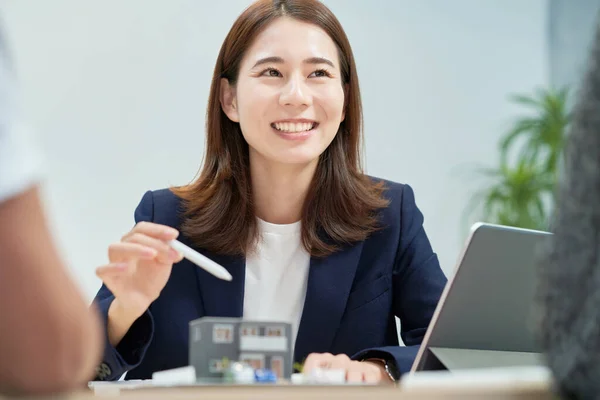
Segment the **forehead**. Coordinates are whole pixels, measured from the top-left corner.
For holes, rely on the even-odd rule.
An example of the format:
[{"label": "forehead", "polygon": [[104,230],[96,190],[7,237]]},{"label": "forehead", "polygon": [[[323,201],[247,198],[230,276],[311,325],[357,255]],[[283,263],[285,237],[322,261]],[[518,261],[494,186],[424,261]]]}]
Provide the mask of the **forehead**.
[{"label": "forehead", "polygon": [[299,61],[311,57],[324,57],[334,62],[337,68],[339,65],[337,47],[333,41],[325,31],[316,25],[309,23],[300,21],[285,17],[281,17],[276,20],[267,26],[263,31],[259,33],[247,52],[246,61],[252,63],[261,58],[275,56],[281,57],[287,62]]}]

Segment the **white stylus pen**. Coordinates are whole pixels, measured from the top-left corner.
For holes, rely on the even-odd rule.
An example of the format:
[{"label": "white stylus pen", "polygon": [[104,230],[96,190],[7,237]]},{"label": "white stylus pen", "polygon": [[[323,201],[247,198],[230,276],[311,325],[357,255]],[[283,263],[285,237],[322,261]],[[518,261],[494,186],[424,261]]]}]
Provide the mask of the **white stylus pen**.
[{"label": "white stylus pen", "polygon": [[210,259],[182,243],[177,240],[170,240],[168,243],[172,248],[183,255],[187,259],[218,278],[229,281],[233,280],[231,274],[222,266]]}]

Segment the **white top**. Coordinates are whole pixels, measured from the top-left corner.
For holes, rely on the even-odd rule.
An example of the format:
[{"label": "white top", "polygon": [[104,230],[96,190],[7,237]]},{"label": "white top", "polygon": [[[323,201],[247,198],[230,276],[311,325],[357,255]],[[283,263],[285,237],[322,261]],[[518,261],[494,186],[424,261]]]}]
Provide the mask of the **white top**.
[{"label": "white top", "polygon": [[4,48],[0,47],[0,202],[23,192],[39,180],[41,171],[39,154],[30,141],[29,133],[21,122],[13,73],[8,63]]},{"label": "white top", "polygon": [[301,221],[291,224],[281,225],[271,224],[259,219],[259,226],[262,239],[259,243],[255,253],[247,257],[246,262],[244,302],[243,319],[253,320],[287,322],[292,324],[292,348],[294,347],[305,299],[310,261],[310,255],[303,247],[301,241]]}]

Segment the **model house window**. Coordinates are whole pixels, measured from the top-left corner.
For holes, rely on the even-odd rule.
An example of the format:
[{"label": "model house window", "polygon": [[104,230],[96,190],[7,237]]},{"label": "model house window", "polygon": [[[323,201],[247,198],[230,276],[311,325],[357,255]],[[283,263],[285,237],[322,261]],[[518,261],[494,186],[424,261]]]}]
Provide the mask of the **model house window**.
[{"label": "model house window", "polygon": [[262,354],[241,353],[239,357],[240,361],[246,363],[255,369],[260,369],[265,368],[265,356]]},{"label": "model house window", "polygon": [[270,368],[277,377],[278,378],[282,378],[283,376],[283,357],[279,356],[272,356],[270,362]]},{"label": "model house window", "polygon": [[274,336],[278,337],[285,336],[285,331],[284,327],[279,326],[276,326],[272,327],[267,327],[265,331],[265,336]]},{"label": "model house window", "polygon": [[229,324],[215,324],[213,327],[213,343],[233,343],[233,325]]},{"label": "model house window", "polygon": [[258,336],[259,334],[259,330],[257,326],[242,326],[240,329],[240,335],[243,336]]}]

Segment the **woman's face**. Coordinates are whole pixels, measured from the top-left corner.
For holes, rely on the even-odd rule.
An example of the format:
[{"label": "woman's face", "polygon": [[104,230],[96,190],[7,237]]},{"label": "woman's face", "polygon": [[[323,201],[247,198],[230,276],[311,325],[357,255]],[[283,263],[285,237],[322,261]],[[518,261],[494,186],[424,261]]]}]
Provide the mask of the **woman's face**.
[{"label": "woman's face", "polygon": [[321,29],[314,25],[282,16],[260,33],[245,55],[240,67],[238,81],[232,88],[225,79],[222,83],[221,102],[224,111],[232,121],[239,122],[243,136],[249,145],[251,159],[286,164],[309,164],[316,161],[333,140],[344,117],[345,101],[344,87],[341,80],[338,52],[333,40]]}]

